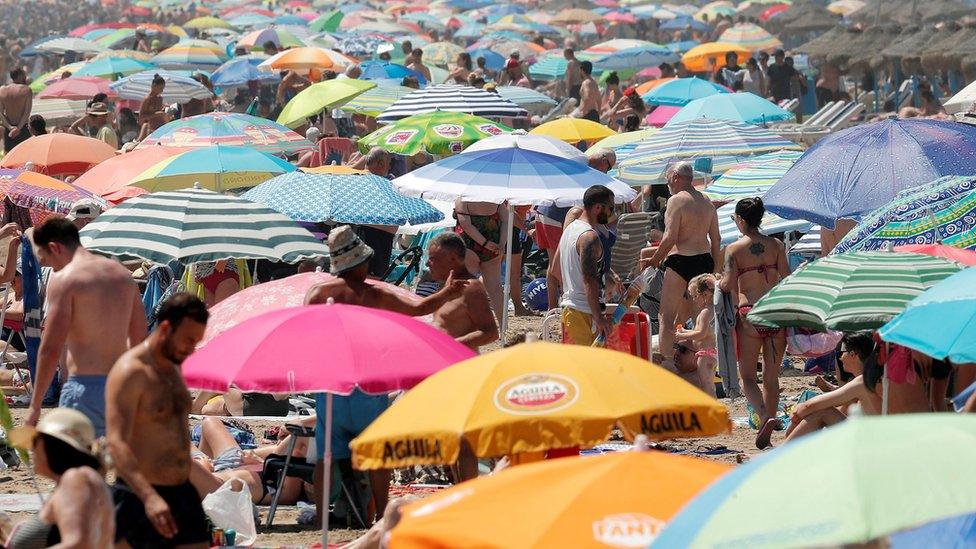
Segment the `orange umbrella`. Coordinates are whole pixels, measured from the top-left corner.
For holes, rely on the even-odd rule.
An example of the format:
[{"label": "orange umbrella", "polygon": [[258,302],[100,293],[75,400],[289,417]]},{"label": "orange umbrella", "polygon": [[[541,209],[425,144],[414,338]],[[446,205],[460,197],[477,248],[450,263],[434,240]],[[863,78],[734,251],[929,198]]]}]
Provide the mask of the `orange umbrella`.
[{"label": "orange umbrella", "polygon": [[33,170],[53,176],[68,175],[79,175],[99,163],[115,156],[115,149],[100,140],[68,133],[55,133],[32,137],[15,147],[0,161],[0,168],[22,168],[28,163],[33,163]]},{"label": "orange umbrella", "polygon": [[393,530],[389,546],[393,549],[473,547],[493,548],[594,547],[648,547],[667,522],[692,498],[718,478],[731,470],[730,466],[701,459],[654,452],[619,452],[605,455],[565,458],[514,467],[498,474],[463,483],[406,507],[400,522]]},{"label": "orange umbrella", "polygon": [[717,42],[711,42],[696,46],[683,55],[682,62],[690,72],[705,72],[714,70],[723,65],[727,53],[732,52],[737,55],[737,63],[744,64],[752,54],[748,49],[736,44]]},{"label": "orange umbrella", "polygon": [[322,69],[332,68],[334,65],[333,58],[320,48],[312,47],[303,47],[286,50],[279,55],[269,63],[271,67],[277,70],[299,70]]},{"label": "orange umbrella", "polygon": [[128,183],[141,173],[165,159],[190,150],[182,147],[153,146],[114,156],[102,162],[85,173],[74,182],[75,185],[101,196],[107,200],[117,202],[149,192],[143,189],[128,186]]},{"label": "orange umbrella", "polygon": [[643,95],[647,93],[658,86],[667,82],[674,79],[672,76],[667,78],[662,78],[645,82],[637,86],[636,90],[639,95]]}]

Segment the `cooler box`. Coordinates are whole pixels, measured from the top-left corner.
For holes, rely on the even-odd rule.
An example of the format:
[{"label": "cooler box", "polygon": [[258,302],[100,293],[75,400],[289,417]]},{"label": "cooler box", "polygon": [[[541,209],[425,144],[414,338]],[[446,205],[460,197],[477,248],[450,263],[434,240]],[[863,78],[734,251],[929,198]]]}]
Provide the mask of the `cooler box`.
[{"label": "cooler box", "polygon": [[[649,361],[651,356],[650,343],[650,326],[648,314],[641,312],[629,312],[624,315],[620,323],[616,325],[607,340],[606,348],[617,350]],[[567,338],[563,332],[561,340],[565,343]]]}]

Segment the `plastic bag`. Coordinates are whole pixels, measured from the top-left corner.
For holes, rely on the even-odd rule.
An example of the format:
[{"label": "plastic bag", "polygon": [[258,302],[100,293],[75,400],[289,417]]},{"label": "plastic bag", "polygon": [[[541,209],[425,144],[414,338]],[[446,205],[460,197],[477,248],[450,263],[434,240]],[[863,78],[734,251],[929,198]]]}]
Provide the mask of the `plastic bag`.
[{"label": "plastic bag", "polygon": [[233,479],[227,481],[214,492],[209,494],[203,499],[202,504],[204,510],[214,526],[225,530],[232,529],[236,531],[235,545],[242,546],[250,546],[256,541],[257,535],[250,491],[246,483],[238,479]]},{"label": "plastic bag", "polygon": [[821,332],[800,328],[790,328],[787,333],[787,353],[794,356],[799,356],[809,358],[817,358],[825,355],[834,352],[844,333],[833,331]]}]

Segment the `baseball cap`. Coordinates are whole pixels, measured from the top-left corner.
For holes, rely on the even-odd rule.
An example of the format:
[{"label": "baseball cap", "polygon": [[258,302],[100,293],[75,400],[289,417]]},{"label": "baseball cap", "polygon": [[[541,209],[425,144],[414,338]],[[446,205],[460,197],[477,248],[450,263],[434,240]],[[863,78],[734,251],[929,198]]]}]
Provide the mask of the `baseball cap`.
[{"label": "baseball cap", "polygon": [[79,219],[94,219],[102,213],[103,209],[101,204],[93,200],[84,198],[77,201],[73,204],[67,217],[68,220],[73,221]]}]

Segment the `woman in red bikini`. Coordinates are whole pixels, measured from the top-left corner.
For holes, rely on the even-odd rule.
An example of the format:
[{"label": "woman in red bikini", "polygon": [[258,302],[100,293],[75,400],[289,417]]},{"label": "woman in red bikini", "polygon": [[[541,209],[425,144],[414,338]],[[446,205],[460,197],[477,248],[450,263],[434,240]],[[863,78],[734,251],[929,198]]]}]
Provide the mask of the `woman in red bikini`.
[{"label": "woman in red bikini", "polygon": [[240,274],[234,260],[221,260],[214,262],[195,263],[193,267],[193,275],[197,283],[204,287],[204,300],[208,308],[213,306],[240,290]]},{"label": "woman in red bikini", "polygon": [[[756,441],[757,448],[763,449],[769,446],[772,431],[780,425],[776,417],[779,399],[779,369],[787,345],[784,330],[753,325],[745,318],[753,305],[790,272],[784,244],[777,239],[761,234],[759,230],[765,209],[760,198],[746,198],[736,204],[734,220],[743,237],[727,247],[725,254],[725,264],[721,287],[735,295],[738,313],[736,328],[736,339],[738,350],[738,366],[745,396],[760,417],[760,427]],[[763,357],[763,383],[760,391],[758,379],[758,359],[761,352]]]}]

